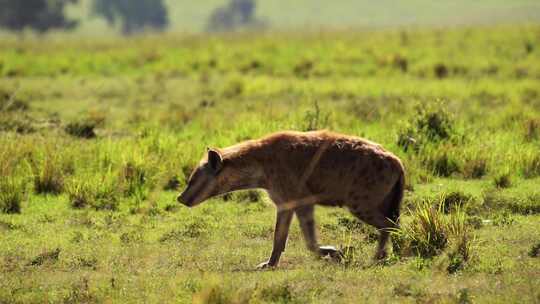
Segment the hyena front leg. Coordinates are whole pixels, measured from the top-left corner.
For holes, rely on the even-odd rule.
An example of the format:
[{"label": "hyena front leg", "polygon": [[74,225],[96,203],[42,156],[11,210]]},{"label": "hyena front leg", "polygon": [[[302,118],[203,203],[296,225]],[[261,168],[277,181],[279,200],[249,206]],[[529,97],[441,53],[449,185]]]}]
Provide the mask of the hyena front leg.
[{"label": "hyena front leg", "polygon": [[337,259],[341,258],[341,252],[335,248],[331,246],[325,246],[319,247],[316,237],[315,229],[314,212],[314,206],[310,205],[311,206],[305,206],[295,209],[295,212],[298,218],[304,238],[308,250],[322,256],[330,255],[332,258]]},{"label": "hyena front leg", "polygon": [[276,224],[274,234],[274,238],[273,249],[269,260],[258,265],[259,270],[260,269],[277,266],[281,255],[285,248],[288,235],[289,229],[293,215],[293,210],[278,210],[277,215]]}]

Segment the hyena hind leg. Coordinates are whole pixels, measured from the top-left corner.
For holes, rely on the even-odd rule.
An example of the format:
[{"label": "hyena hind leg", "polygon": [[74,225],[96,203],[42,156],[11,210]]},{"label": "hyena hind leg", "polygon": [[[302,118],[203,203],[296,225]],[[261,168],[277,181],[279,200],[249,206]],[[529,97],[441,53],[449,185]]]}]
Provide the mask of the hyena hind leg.
[{"label": "hyena hind leg", "polygon": [[354,211],[353,213],[356,217],[365,222],[373,226],[378,230],[379,234],[378,242],[376,252],[374,258],[376,260],[381,260],[387,257],[386,245],[388,241],[390,235],[390,231],[395,228],[397,228],[397,224],[393,222],[389,219],[381,212],[370,213],[368,212],[360,212]]}]

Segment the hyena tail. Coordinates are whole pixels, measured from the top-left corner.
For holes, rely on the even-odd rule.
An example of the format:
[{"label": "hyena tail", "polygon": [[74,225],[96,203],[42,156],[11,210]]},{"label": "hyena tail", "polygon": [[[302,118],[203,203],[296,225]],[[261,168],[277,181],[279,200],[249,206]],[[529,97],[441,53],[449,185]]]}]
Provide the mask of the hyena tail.
[{"label": "hyena tail", "polygon": [[404,173],[402,173],[390,192],[385,199],[383,204],[384,208],[384,215],[394,223],[396,227],[399,225],[399,221],[401,204],[404,196],[405,180]]}]

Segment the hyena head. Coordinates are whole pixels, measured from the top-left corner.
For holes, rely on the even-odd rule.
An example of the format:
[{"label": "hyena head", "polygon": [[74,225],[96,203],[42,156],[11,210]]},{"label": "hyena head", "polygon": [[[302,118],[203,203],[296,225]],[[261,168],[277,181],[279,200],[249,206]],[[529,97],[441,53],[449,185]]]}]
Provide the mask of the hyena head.
[{"label": "hyena head", "polygon": [[188,180],[186,189],[177,197],[178,202],[190,207],[197,205],[209,198],[216,195],[221,194],[220,184],[222,183],[224,167],[224,162],[220,152],[216,149],[207,148],[207,155],[192,172]]}]

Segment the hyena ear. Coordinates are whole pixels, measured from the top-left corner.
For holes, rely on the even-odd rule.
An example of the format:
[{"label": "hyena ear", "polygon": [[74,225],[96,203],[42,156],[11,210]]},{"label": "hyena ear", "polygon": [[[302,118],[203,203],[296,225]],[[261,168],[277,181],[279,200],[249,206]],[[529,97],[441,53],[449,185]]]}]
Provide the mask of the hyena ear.
[{"label": "hyena ear", "polygon": [[208,162],[210,166],[210,168],[215,172],[213,173],[218,173],[222,168],[223,164],[223,160],[221,155],[219,151],[215,149],[209,148],[207,148],[208,156]]}]

